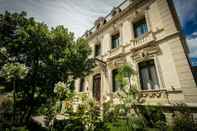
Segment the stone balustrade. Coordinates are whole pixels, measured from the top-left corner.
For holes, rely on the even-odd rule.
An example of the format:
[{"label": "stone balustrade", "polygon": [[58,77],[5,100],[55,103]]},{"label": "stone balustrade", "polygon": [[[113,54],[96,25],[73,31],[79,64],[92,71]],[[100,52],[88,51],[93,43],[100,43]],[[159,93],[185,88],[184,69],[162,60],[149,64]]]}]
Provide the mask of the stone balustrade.
[{"label": "stone balustrade", "polygon": [[142,48],[146,46],[148,46],[146,45],[154,41],[155,41],[154,34],[152,32],[148,32],[146,33],[142,36],[138,38],[134,39],[130,41],[131,45],[131,49],[133,50],[134,49]]},{"label": "stone balustrade", "polygon": [[115,48],[109,51],[109,55],[108,59],[111,59],[116,58],[120,56],[122,55],[120,54],[124,54],[124,48],[125,47],[121,46],[117,48]]}]

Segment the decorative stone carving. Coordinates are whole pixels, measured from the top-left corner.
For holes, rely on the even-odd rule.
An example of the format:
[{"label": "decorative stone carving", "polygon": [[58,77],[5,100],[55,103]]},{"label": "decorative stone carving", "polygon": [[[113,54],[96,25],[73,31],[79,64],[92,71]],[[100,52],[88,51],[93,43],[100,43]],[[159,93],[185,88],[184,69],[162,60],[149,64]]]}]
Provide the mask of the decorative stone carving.
[{"label": "decorative stone carving", "polygon": [[138,102],[143,103],[147,101],[145,100],[156,99],[163,99],[167,98],[167,91],[165,90],[149,90],[151,91],[147,90],[149,91],[141,91],[139,94],[138,98]]},{"label": "decorative stone carving", "polygon": [[135,10],[132,15],[134,17],[132,18],[137,18],[137,17],[139,13],[139,11],[137,10]]},{"label": "decorative stone carving", "polygon": [[118,67],[125,64],[126,62],[126,58],[122,57],[121,57],[114,59],[109,62],[108,64],[111,68]]},{"label": "decorative stone carving", "polygon": [[134,3],[132,2],[136,0],[129,0],[130,3]]},{"label": "decorative stone carving", "polygon": [[96,63],[104,73],[106,76],[107,72],[107,67],[106,63],[103,62],[101,57],[101,59],[96,58],[95,61]]},{"label": "decorative stone carving", "polygon": [[106,74],[107,70],[107,68],[105,64],[101,63],[99,63],[99,67],[100,66],[102,71]]},{"label": "decorative stone carving", "polygon": [[124,58],[117,58],[119,59],[115,59],[113,62],[114,65],[117,66],[122,65],[126,63],[126,59]]},{"label": "decorative stone carving", "polygon": [[118,7],[114,7],[111,12],[112,17],[115,16],[121,12],[121,9]]},{"label": "decorative stone carving", "polygon": [[91,35],[93,33],[91,31],[87,30],[85,33],[85,37],[87,37]]},{"label": "decorative stone carving", "polygon": [[150,58],[155,57],[153,56],[161,54],[161,51],[158,45],[153,45],[146,48],[144,48],[140,50],[134,51],[132,55],[133,61],[134,59],[137,63],[147,59]]},{"label": "decorative stone carving", "polygon": [[105,18],[104,17],[100,17],[95,21],[94,25],[95,23],[96,29],[98,29],[107,22]]}]

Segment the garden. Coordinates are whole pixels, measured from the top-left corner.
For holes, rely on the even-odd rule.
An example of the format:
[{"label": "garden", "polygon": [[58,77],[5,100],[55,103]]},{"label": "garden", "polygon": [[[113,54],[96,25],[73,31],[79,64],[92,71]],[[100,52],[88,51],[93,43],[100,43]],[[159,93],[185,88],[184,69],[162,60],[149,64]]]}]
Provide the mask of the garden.
[{"label": "garden", "polygon": [[[120,83],[121,87],[114,95],[118,101],[108,98],[102,103],[95,100],[86,93],[79,93],[74,90],[74,81],[78,78],[82,78],[88,75],[95,66],[95,60],[88,57],[91,53],[91,49],[88,45],[86,40],[82,38],[75,38],[74,33],[70,32],[67,28],[60,26],[50,28],[45,24],[37,21],[33,18],[29,18],[25,12],[15,13],[6,12],[0,15],[0,101],[0,130],[3,131],[176,131],[193,131],[197,130],[197,125],[191,110],[183,102],[182,104],[172,105],[172,112],[166,113],[161,106],[154,106],[144,105],[139,102],[139,93],[135,84],[130,81],[130,77],[137,75],[131,65],[124,65],[119,69],[117,79]],[[171,118],[169,123],[168,117]]]}]

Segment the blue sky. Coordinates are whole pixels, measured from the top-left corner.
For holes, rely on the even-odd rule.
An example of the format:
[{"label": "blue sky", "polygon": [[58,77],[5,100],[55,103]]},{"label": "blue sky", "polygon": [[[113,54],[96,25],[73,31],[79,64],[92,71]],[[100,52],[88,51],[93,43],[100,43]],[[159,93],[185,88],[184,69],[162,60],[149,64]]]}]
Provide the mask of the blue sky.
[{"label": "blue sky", "polygon": [[[14,12],[20,12],[24,10],[29,14],[27,15],[34,17],[38,20],[43,22],[49,25],[50,27],[58,25],[63,25],[68,28],[73,32],[75,32],[76,36],[80,36],[88,29],[92,26],[94,21],[97,17],[106,15],[113,7],[117,5],[124,0],[0,0],[0,14],[6,10]],[[187,39],[190,50],[190,57],[197,57],[197,0],[174,0],[180,21]]]},{"label": "blue sky", "polygon": [[197,58],[197,0],[174,0],[176,7],[179,18],[180,19],[183,31],[185,33],[187,40],[188,46],[189,44],[190,53],[190,57],[194,57]]}]

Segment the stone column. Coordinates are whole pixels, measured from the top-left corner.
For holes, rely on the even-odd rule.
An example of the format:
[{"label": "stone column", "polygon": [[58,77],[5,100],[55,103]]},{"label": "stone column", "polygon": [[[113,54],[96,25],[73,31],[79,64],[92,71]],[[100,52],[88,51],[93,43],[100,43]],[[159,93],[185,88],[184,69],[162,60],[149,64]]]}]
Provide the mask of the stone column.
[{"label": "stone column", "polygon": [[108,33],[104,35],[102,42],[102,55],[103,55],[107,54],[111,47],[111,35]]},{"label": "stone column", "polygon": [[134,27],[133,22],[130,22],[130,26],[131,34],[131,40],[135,39],[134,32]]},{"label": "stone column", "polygon": [[123,28],[123,24],[120,24],[118,28],[119,29],[120,39],[120,43],[118,44],[123,45],[124,44],[123,37],[124,37]]},{"label": "stone column", "polygon": [[126,20],[123,24],[122,28],[123,36],[123,44],[128,44],[129,43],[132,38],[133,40],[133,35],[132,37],[133,34],[132,25],[130,20]]},{"label": "stone column", "polygon": [[159,84],[160,88],[160,89],[164,89],[165,87],[164,81],[163,80],[163,76],[160,65],[158,58],[158,57],[159,56],[155,55],[154,61],[155,63],[156,71],[159,81],[160,86]]},{"label": "stone column", "polygon": [[109,89],[108,88],[110,96],[113,94],[112,87],[112,72],[111,68],[108,68],[108,74],[109,86],[108,85]]},{"label": "stone column", "polygon": [[148,9],[146,9],[145,12],[145,19],[147,24],[148,32],[152,30],[152,28],[149,15]]}]

